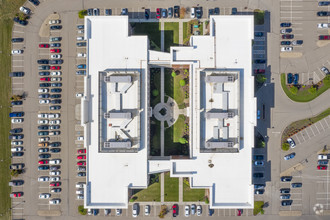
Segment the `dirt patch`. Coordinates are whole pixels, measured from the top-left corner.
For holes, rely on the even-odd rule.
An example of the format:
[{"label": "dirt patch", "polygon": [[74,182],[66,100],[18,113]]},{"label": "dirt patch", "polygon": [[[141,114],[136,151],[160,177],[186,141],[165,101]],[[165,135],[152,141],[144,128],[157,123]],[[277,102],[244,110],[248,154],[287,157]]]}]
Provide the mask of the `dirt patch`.
[{"label": "dirt patch", "polygon": [[39,216],[61,216],[61,214],[62,214],[60,210],[39,210],[38,213]]},{"label": "dirt patch", "polygon": [[60,19],[60,18],[59,14],[50,14],[44,21],[41,26],[39,32],[39,36],[42,37],[49,37],[50,35],[50,29],[49,20],[55,20]]},{"label": "dirt patch", "polygon": [[316,43],[318,47],[322,47],[327,46],[330,42],[330,41],[324,40],[320,41],[316,41],[318,42]]},{"label": "dirt patch", "polygon": [[279,175],[282,176],[291,176],[291,173],[294,171],[300,171],[305,167],[300,163],[297,164],[284,171]]},{"label": "dirt patch", "polygon": [[303,54],[299,52],[281,52],[280,55],[281,58],[298,58],[302,57]]},{"label": "dirt patch", "polygon": [[279,214],[279,216],[301,216],[302,214],[302,212],[300,211],[280,211]]}]

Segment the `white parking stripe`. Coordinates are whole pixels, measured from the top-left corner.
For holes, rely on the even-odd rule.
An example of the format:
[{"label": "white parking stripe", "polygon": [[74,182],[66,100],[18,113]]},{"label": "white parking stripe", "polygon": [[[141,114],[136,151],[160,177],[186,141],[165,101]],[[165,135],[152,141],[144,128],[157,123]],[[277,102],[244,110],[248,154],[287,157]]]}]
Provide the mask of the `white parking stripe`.
[{"label": "white parking stripe", "polygon": [[327,121],[328,120],[324,120],[326,123],[328,127],[330,127]]},{"label": "white parking stripe", "polygon": [[321,133],[316,124],[316,122],[314,125],[316,128],[319,134]]},{"label": "white parking stripe", "polygon": [[296,137],[296,141],[297,139],[299,143],[298,144],[302,143],[301,142],[298,137],[297,135],[293,135]]},{"label": "white parking stripe", "polygon": [[312,132],[314,136],[316,136],[312,128],[312,126],[309,126],[309,127]]},{"label": "white parking stripe", "polygon": [[322,124],[321,121],[317,122],[320,123],[320,124],[322,128],[324,132],[325,130],[325,129]]}]

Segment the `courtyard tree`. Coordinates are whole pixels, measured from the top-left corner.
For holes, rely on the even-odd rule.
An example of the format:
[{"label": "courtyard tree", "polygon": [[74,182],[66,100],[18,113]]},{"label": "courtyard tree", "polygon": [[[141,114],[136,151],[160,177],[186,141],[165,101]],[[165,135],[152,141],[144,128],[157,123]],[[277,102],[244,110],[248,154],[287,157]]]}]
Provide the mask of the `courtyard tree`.
[{"label": "courtyard tree", "polygon": [[152,95],[155,97],[157,97],[159,95],[159,91],[156,89],[155,89],[152,91]]},{"label": "courtyard tree", "polygon": [[173,69],[171,75],[174,79],[175,75],[176,77],[176,73]]},{"label": "courtyard tree", "polygon": [[82,10],[78,12],[78,17],[82,19],[83,19],[86,14],[87,16],[87,10]]},{"label": "courtyard tree", "polygon": [[183,80],[180,80],[179,84],[180,82],[180,86],[182,86],[182,87],[186,85],[186,84],[185,80],[181,79]]},{"label": "courtyard tree", "polygon": [[183,144],[187,144],[189,142],[184,138],[182,136],[179,140],[180,143]]},{"label": "courtyard tree", "polygon": [[291,148],[290,147],[289,143],[286,142],[282,144],[282,150],[287,151]]}]

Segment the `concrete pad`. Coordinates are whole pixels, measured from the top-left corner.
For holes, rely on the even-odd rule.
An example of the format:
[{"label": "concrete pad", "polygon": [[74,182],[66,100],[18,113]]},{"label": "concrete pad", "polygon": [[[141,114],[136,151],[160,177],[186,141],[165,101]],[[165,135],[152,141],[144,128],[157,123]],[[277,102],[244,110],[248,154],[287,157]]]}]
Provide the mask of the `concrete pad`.
[{"label": "concrete pad", "polygon": [[49,20],[56,20],[60,18],[59,14],[50,14],[44,21],[41,26],[39,32],[39,36],[42,37],[49,37],[50,35],[50,29]]},{"label": "concrete pad", "polygon": [[279,216],[301,216],[302,214],[302,212],[300,211],[280,211],[279,214]]},{"label": "concrete pad", "polygon": [[281,52],[280,55],[281,58],[298,58],[302,57],[303,54],[300,52]]},{"label": "concrete pad", "polygon": [[323,213],[319,215],[323,216],[327,216],[330,215],[330,210],[323,210]]},{"label": "concrete pad", "polygon": [[330,42],[330,41],[324,40],[320,41],[316,41],[318,42],[316,43],[318,47],[322,47],[327,46]]},{"label": "concrete pad", "polygon": [[305,167],[300,163],[297,164],[284,171],[279,175],[282,176],[290,176],[293,171],[299,171],[303,169]]},{"label": "concrete pad", "polygon": [[79,121],[81,118],[81,104],[77,104],[75,107],[75,119]]},{"label": "concrete pad", "polygon": [[38,210],[37,214],[40,216],[61,216],[61,211],[59,210]]}]

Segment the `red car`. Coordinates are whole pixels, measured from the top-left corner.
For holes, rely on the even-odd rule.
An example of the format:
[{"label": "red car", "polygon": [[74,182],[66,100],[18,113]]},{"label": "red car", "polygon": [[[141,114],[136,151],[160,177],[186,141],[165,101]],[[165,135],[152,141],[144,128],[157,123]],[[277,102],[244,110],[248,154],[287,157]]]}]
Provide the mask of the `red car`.
[{"label": "red car", "polygon": [[60,53],[61,51],[61,49],[50,49],[50,53]]},{"label": "red car", "polygon": [[51,66],[50,69],[53,70],[60,70],[61,68],[61,66]]},{"label": "red car", "polygon": [[254,73],[255,71],[255,74],[264,74],[265,73],[265,69],[255,69]]},{"label": "red car", "polygon": [[61,182],[53,182],[49,184],[51,185],[49,186],[53,187],[57,187],[61,185]]},{"label": "red car", "polygon": [[46,78],[40,78],[40,81],[50,81],[50,78],[48,77],[44,77]]},{"label": "red car", "polygon": [[76,163],[78,164],[76,165],[81,166],[86,166],[86,162],[84,161],[80,161]]},{"label": "red car", "polygon": [[76,157],[78,158],[76,159],[86,159],[86,155],[80,155]]},{"label": "red car", "polygon": [[237,209],[237,216],[241,216],[243,212],[243,210],[241,209]]},{"label": "red car", "polygon": [[176,204],[175,203],[172,207],[172,213],[173,217],[176,217],[178,214],[178,205]]},{"label": "red car", "polygon": [[157,8],[156,11],[156,18],[159,19],[160,19],[161,16],[160,15],[161,11],[160,13],[160,8]]},{"label": "red car", "polygon": [[319,38],[319,40],[330,40],[330,35],[320,35]]},{"label": "red car", "polygon": [[41,160],[37,163],[42,164],[48,164],[50,162],[47,160]]},{"label": "red car", "polygon": [[22,197],[23,196],[23,192],[14,192],[10,194],[10,197],[15,198]]},{"label": "red car", "polygon": [[49,48],[51,46],[48,44],[39,44],[39,48]]},{"label": "red car", "polygon": [[321,165],[320,165],[316,167],[318,168],[316,169],[321,170],[327,170],[327,166]]},{"label": "red car", "polygon": [[86,149],[80,149],[76,152],[79,154],[82,153],[86,153]]}]

